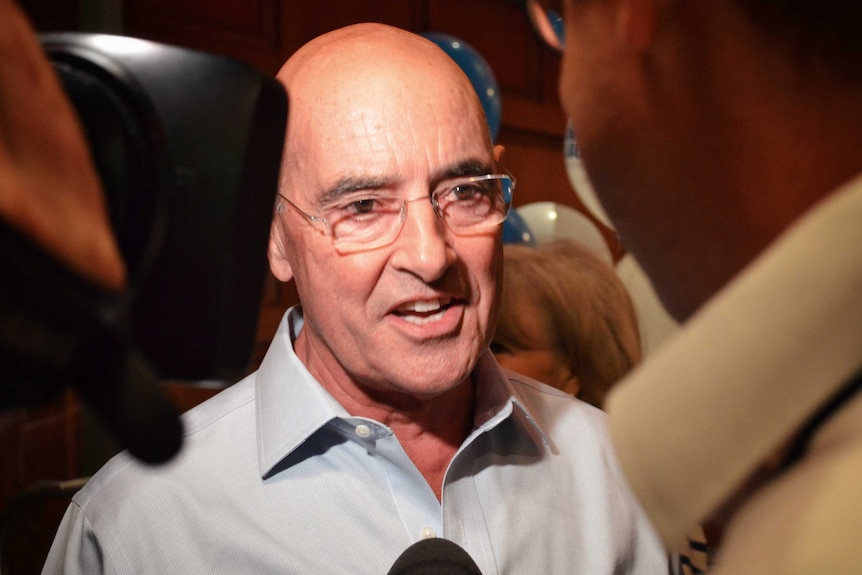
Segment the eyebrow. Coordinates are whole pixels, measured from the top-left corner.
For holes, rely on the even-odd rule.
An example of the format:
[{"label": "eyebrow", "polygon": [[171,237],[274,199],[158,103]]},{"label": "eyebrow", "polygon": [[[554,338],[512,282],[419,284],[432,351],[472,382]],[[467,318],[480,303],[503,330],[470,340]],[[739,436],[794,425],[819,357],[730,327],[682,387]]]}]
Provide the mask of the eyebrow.
[{"label": "eyebrow", "polygon": [[[346,176],[339,179],[335,184],[324,190],[317,200],[318,206],[325,206],[336,202],[344,196],[358,191],[379,190],[394,187],[399,179],[381,176]],[[493,172],[493,168],[486,162],[476,159],[470,159],[446,167],[432,174],[432,188],[437,186],[440,182],[454,178],[486,175]]]},{"label": "eyebrow", "polygon": [[317,201],[319,205],[323,206],[334,203],[345,195],[358,191],[369,190],[378,190],[393,186],[394,180],[383,177],[377,177],[347,176],[339,179],[333,186],[326,189],[319,197]]}]

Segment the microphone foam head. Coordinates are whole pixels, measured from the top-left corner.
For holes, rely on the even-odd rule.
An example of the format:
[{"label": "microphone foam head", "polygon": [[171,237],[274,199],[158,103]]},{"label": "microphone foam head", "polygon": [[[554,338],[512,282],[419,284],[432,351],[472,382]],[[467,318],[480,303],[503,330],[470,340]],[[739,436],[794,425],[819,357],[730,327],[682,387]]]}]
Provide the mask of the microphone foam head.
[{"label": "microphone foam head", "polygon": [[421,540],[407,548],[396,560],[386,575],[481,575],[479,568],[466,551],[455,543],[442,538],[430,538]]}]

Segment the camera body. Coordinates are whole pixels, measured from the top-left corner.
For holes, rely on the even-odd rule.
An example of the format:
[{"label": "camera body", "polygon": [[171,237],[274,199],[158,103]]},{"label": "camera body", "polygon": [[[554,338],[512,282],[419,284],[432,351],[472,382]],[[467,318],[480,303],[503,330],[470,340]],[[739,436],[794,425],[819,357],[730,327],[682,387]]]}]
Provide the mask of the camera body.
[{"label": "camera body", "polygon": [[266,251],[286,123],[286,98],[282,84],[233,59],[127,37],[96,34],[64,33],[41,36],[42,44],[82,122],[96,168],[102,180],[111,220],[130,277],[130,327],[133,340],[162,377],[174,379],[231,379],[243,374],[251,358],[266,267]]},{"label": "camera body", "polygon": [[25,235],[0,219],[0,364],[5,369],[0,384],[0,410],[42,403],[71,385],[112,430],[120,443],[145,462],[167,461],[180,448],[182,429],[174,407],[155,385],[161,380],[234,380],[244,374],[251,360],[267,263],[266,254],[287,120],[287,96],[281,83],[240,62],[224,57],[127,37],[100,34],[58,33],[40,36],[41,44],[80,120],[103,189],[113,231],[127,269],[128,287],[123,293],[108,292],[68,269]]}]

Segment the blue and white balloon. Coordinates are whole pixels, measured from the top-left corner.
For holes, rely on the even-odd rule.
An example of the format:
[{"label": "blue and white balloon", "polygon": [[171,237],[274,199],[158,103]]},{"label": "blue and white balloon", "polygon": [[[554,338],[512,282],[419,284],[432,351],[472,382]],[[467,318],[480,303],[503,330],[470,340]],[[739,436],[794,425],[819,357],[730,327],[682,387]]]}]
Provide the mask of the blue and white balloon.
[{"label": "blue and white balloon", "polygon": [[420,35],[435,43],[447,53],[459,66],[471,82],[479,98],[486,117],[492,141],[496,141],[501,121],[501,97],[499,85],[492,70],[482,55],[466,42],[454,36],[445,33],[435,32],[427,32]]}]

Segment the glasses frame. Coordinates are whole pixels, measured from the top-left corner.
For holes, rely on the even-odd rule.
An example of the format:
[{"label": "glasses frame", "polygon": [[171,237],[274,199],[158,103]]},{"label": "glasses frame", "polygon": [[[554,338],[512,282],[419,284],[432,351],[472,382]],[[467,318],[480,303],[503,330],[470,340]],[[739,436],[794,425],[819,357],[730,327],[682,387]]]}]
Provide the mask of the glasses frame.
[{"label": "glasses frame", "polygon": [[562,16],[555,10],[546,7],[541,0],[526,0],[525,5],[525,9],[534,30],[541,40],[549,47],[558,52],[562,52],[565,47],[565,24]]},{"label": "glasses frame", "polygon": [[[506,173],[495,173],[477,176],[469,176],[455,179],[454,184],[428,194],[414,198],[400,200],[401,202],[398,225],[391,234],[383,234],[380,238],[364,243],[340,243],[333,231],[333,224],[327,217],[309,214],[279,191],[279,196],[301,215],[316,229],[330,238],[336,251],[342,254],[363,252],[387,246],[395,242],[403,228],[407,215],[407,204],[424,199],[430,201],[436,215],[452,233],[461,237],[480,234],[502,224],[506,220],[511,209],[516,185],[516,180],[506,168],[497,164]],[[491,180],[510,181],[508,199],[502,193],[500,194],[505,210],[498,219],[489,219],[486,225],[478,225],[469,229],[460,230],[452,228],[444,213],[444,209],[440,205],[438,197],[458,185],[469,183],[487,181]],[[278,212],[283,213],[279,208]]]}]

